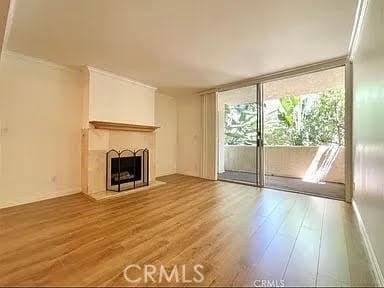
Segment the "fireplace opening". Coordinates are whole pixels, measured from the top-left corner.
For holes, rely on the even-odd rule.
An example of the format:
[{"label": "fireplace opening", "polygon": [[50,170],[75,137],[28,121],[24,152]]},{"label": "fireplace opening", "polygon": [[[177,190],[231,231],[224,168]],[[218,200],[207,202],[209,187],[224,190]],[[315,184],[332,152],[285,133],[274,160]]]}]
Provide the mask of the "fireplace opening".
[{"label": "fireplace opening", "polygon": [[122,151],[113,150],[107,151],[107,169],[106,190],[119,192],[143,186],[149,185],[149,153],[148,149],[141,149],[136,151],[132,151],[127,149]]},{"label": "fireplace opening", "polygon": [[141,156],[134,156],[130,157],[111,158],[111,185],[115,185],[136,181],[141,179]]}]

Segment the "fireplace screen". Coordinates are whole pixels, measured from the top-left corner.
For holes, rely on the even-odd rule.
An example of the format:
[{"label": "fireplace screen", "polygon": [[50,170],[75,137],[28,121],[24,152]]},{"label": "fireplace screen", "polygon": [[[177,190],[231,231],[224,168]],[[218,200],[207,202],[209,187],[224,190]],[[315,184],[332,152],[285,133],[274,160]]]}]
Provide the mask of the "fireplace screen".
[{"label": "fireplace screen", "polygon": [[132,151],[127,149],[122,151],[113,150],[107,151],[107,169],[106,190],[119,192],[149,185],[149,175],[148,171],[149,167],[149,153],[148,149],[141,149],[136,151]]}]

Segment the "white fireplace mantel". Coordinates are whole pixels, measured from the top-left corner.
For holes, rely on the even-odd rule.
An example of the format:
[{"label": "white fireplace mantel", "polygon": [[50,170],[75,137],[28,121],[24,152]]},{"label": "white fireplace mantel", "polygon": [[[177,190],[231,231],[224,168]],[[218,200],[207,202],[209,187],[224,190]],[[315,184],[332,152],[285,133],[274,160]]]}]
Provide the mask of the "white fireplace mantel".
[{"label": "white fireplace mantel", "polygon": [[121,123],[114,122],[100,121],[90,121],[89,123],[93,125],[95,129],[114,130],[125,131],[146,132],[152,132],[161,127],[158,126],[142,125],[137,124]]}]

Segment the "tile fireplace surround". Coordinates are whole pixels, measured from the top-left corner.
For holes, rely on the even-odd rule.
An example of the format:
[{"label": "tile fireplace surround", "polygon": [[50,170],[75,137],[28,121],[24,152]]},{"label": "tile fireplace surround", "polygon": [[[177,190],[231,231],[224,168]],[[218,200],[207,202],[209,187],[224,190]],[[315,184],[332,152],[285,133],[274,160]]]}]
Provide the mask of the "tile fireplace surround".
[{"label": "tile fireplace surround", "polygon": [[[124,131],[109,129],[96,129],[91,123],[89,128],[82,131],[82,189],[83,193],[96,200],[122,196],[128,194],[143,191],[164,183],[156,181],[155,168],[155,133],[152,131],[141,132],[143,131]],[[118,192],[106,191],[106,154],[110,149],[121,150],[127,149],[136,150],[146,147],[149,151],[149,186],[142,187],[122,192]]]}]

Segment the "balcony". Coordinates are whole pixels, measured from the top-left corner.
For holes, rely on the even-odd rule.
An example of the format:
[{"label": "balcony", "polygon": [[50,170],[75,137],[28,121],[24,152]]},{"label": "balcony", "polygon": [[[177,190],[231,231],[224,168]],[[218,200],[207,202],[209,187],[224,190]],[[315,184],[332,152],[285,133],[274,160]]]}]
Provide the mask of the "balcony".
[{"label": "balcony", "polygon": [[[267,187],[298,191],[334,198],[344,198],[344,146],[325,145],[323,146],[265,146],[265,186]],[[255,183],[256,177],[256,157],[255,146],[249,145],[224,145],[224,167],[220,168],[219,179],[249,183]]]}]

